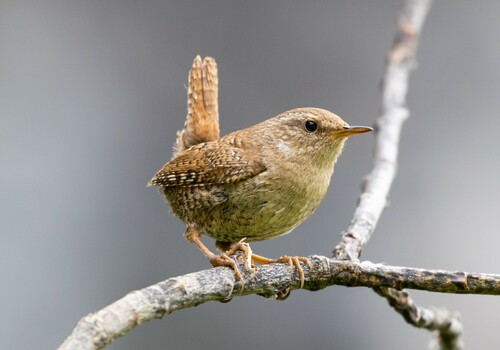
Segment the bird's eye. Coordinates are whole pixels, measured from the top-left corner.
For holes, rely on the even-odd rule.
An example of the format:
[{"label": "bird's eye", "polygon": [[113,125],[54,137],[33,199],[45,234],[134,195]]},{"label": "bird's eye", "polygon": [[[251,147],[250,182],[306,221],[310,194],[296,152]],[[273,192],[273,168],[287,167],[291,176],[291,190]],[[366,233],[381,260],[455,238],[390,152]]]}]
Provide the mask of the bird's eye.
[{"label": "bird's eye", "polygon": [[305,122],[305,129],[310,132],[312,132],[316,131],[318,127],[317,123],[311,120],[309,120]]}]

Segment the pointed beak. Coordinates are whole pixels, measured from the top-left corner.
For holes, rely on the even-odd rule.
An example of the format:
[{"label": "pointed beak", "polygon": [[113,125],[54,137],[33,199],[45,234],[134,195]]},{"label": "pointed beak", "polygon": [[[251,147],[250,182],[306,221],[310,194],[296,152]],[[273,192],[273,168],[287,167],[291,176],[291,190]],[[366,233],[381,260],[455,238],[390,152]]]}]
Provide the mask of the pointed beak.
[{"label": "pointed beak", "polygon": [[337,137],[349,137],[356,134],[359,134],[373,131],[373,128],[364,126],[344,126],[343,129],[333,131],[333,135]]}]

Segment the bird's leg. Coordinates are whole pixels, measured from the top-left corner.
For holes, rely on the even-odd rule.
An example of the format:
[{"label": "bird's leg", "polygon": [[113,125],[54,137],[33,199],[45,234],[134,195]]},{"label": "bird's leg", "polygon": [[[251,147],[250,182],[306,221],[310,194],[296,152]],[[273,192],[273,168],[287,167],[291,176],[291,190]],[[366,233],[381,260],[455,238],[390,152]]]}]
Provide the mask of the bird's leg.
[{"label": "bird's leg", "polygon": [[300,257],[296,256],[290,257],[285,255],[277,259],[270,259],[256,254],[252,254],[251,259],[254,262],[261,264],[282,263],[287,263],[292,267],[294,265],[297,270],[301,284],[302,289],[304,285],[304,273],[302,268],[300,262],[307,264],[311,269],[312,265],[311,262],[305,257]]},{"label": "bird's leg", "polygon": [[195,244],[206,257],[213,267],[224,266],[231,267],[234,271],[236,281],[241,283],[241,291],[243,291],[244,286],[243,279],[237,264],[234,260],[229,257],[226,253],[222,253],[219,255],[212,253],[202,242],[200,237],[201,235],[199,228],[194,225],[188,225],[184,235],[187,240],[192,243]]}]

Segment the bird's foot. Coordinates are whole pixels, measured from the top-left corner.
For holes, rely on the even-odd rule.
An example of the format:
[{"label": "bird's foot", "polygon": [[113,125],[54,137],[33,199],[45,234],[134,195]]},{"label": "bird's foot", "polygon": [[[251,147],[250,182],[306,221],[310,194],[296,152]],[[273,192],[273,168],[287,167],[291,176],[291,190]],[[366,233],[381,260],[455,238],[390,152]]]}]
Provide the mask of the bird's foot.
[{"label": "bird's foot", "polygon": [[237,263],[230,256],[238,250],[243,251],[243,259],[248,262],[248,266],[251,266],[251,260],[252,252],[248,244],[244,243],[244,239],[243,239],[236,243],[224,243],[223,246],[219,246],[219,242],[216,242],[217,247],[224,252],[218,255],[211,252],[202,242],[200,236],[201,236],[201,232],[196,225],[188,225],[184,235],[187,240],[197,246],[201,250],[213,267],[226,266],[233,269],[236,282],[241,284],[240,292],[244,291],[244,283],[243,278]]},{"label": "bird's foot", "polygon": [[213,255],[207,257],[209,262],[210,262],[213,267],[226,266],[232,268],[234,272],[235,280],[241,284],[240,292],[244,291],[244,284],[243,280],[242,275],[238,266],[234,260],[229,256],[225,253],[222,253],[218,255],[213,254]]},{"label": "bird's foot", "polygon": [[300,282],[300,287],[303,288],[304,286],[304,273],[302,268],[300,264],[300,262],[302,262],[306,264],[311,268],[312,268],[312,264],[309,260],[308,258],[295,256],[291,257],[284,255],[286,256],[282,256],[278,259],[276,259],[276,262],[281,263],[286,263],[290,265],[292,268],[294,265],[297,270],[299,276]]},{"label": "bird's foot", "polygon": [[244,242],[245,238],[236,243],[232,243],[216,241],[216,247],[223,252],[219,255],[214,254],[208,258],[213,267],[220,266],[226,266],[231,267],[234,271],[236,281],[240,283],[241,287],[240,292],[244,291],[244,284],[242,276],[241,271],[237,263],[230,257],[238,251],[243,253],[235,257],[239,262],[244,264],[245,270],[249,271],[254,269],[252,262],[252,251],[248,243]]},{"label": "bird's foot", "polygon": [[[300,281],[300,287],[303,288],[304,284],[304,273],[302,268],[300,262],[307,264],[311,269],[312,265],[309,259],[305,257],[301,257],[295,256],[292,257],[284,255],[277,259],[271,259],[261,256],[252,253],[251,260],[254,262],[262,264],[279,263],[285,263],[297,269],[298,274]],[[289,293],[286,293],[284,298],[278,300],[283,300],[288,297]]]},{"label": "bird's foot", "polygon": [[252,263],[252,251],[249,244],[245,242],[245,237],[236,243],[231,243],[230,245],[225,247],[222,243],[216,241],[216,245],[218,249],[222,249],[229,257],[234,254],[238,251],[242,251],[241,259],[247,269],[253,269],[254,267]]}]

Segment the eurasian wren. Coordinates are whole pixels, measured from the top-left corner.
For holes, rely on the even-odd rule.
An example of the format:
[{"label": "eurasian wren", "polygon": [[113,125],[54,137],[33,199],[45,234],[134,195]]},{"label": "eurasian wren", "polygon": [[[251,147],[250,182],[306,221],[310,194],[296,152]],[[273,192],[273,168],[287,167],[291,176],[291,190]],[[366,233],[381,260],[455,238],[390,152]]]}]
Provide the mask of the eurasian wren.
[{"label": "eurasian wren", "polygon": [[[160,191],[170,205],[174,214],[187,224],[186,238],[197,245],[207,256],[214,266],[227,265],[235,268],[236,277],[242,279],[233,262],[225,254],[216,257],[200,242],[199,235],[204,233],[214,238],[218,247],[225,250],[244,239],[249,242],[271,239],[288,233],[309,217],[318,206],[326,194],[335,165],[349,136],[374,130],[367,126],[350,126],[338,116],[326,110],[315,108],[298,108],[286,112],[248,128],[231,133],[215,141],[199,143],[178,153],[158,172],[147,185],[160,187]],[[259,262],[272,262],[258,256],[253,260]],[[293,263],[300,268],[298,261]]]}]

